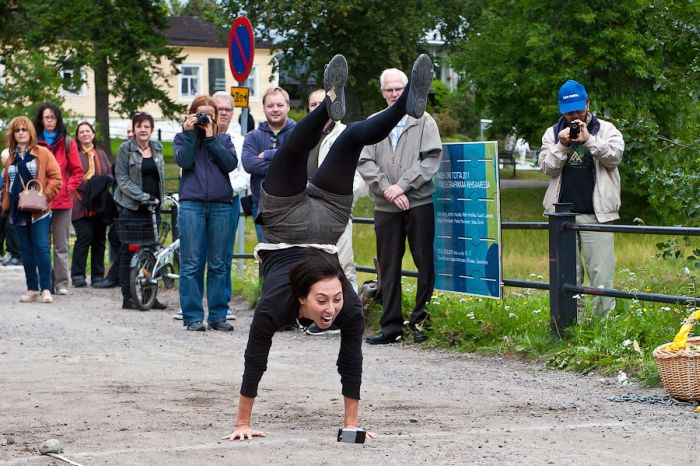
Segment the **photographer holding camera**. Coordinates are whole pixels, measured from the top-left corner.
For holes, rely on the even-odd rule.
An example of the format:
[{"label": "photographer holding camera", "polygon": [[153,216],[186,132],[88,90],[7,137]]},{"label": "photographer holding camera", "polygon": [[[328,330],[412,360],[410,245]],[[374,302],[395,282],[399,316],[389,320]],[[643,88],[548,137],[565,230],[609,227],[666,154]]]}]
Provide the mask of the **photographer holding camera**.
[{"label": "photographer holding camera", "polygon": [[210,96],[197,96],[189,107],[189,113],[183,124],[183,132],[176,134],[173,144],[176,162],[182,169],[182,177],[180,185],[180,209],[178,219],[180,235],[180,257],[181,263],[179,287],[180,305],[183,315],[183,324],[189,331],[205,331],[203,302],[204,268],[207,267],[206,284],[208,311],[208,326],[209,330],[233,331],[233,326],[226,321],[228,306],[226,295],[226,281],[230,279],[227,273],[226,261],[230,239],[222,235],[233,235],[234,209],[232,202],[233,192],[229,179],[229,173],[236,168],[238,162],[234,146],[229,136],[224,133],[218,134],[218,109],[215,101]]},{"label": "photographer holding camera", "polygon": [[[611,222],[619,218],[620,198],[620,177],[618,169],[624,149],[624,141],[621,133],[612,123],[598,119],[589,112],[590,101],[583,85],[570,79],[560,87],[558,94],[558,105],[562,116],[557,123],[547,129],[542,139],[542,147],[538,160],[541,171],[551,177],[543,202],[545,213],[554,213],[554,203],[561,202],[572,203],[577,223],[593,224]],[[579,231],[577,235],[577,283],[581,285],[584,267],[593,288],[613,288],[614,264],[614,233]],[[615,308],[615,298],[595,296],[593,300],[592,316],[605,317]],[[581,298],[578,302],[578,321],[587,318],[585,304]]]}]

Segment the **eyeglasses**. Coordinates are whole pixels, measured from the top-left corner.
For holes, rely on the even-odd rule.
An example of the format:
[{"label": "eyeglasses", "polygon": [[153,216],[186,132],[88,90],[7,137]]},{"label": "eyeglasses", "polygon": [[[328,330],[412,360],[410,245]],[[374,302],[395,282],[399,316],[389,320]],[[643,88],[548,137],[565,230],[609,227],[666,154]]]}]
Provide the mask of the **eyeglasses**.
[{"label": "eyeglasses", "polygon": [[383,89],[383,91],[389,94],[393,94],[394,92],[399,93],[400,93],[406,88],[404,87],[399,87],[397,88],[389,88]]},{"label": "eyeglasses", "polygon": [[14,131],[16,133],[25,132],[29,132],[28,128],[15,128]]},{"label": "eyeglasses", "polygon": [[55,120],[57,119],[55,115],[46,115],[42,117],[43,120],[52,121],[50,120]]},{"label": "eyeglasses", "polygon": [[221,112],[226,112],[228,113],[233,112],[233,108],[229,107],[218,107],[218,111]]}]

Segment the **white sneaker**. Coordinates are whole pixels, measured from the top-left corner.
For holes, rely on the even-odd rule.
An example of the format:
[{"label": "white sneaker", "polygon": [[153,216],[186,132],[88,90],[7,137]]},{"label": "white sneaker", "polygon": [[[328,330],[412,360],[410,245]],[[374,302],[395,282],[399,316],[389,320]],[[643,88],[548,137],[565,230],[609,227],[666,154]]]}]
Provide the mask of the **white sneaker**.
[{"label": "white sneaker", "polygon": [[226,319],[227,320],[236,320],[236,316],[229,310],[231,309],[227,310]]},{"label": "white sneaker", "polygon": [[60,295],[64,295],[64,296],[69,294],[69,293],[68,289],[64,288],[61,288],[57,290],[57,294]]},{"label": "white sneaker", "polygon": [[182,309],[180,308],[177,313],[173,314],[173,318],[177,320],[183,320],[183,316]]}]

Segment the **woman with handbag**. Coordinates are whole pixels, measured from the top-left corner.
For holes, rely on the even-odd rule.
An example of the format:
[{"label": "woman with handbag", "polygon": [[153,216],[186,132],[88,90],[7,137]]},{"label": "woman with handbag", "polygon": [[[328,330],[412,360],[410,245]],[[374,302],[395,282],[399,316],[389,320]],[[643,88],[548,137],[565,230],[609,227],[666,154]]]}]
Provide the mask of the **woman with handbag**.
[{"label": "woman with handbag", "polygon": [[9,216],[9,221],[15,228],[20,244],[24,267],[27,290],[20,298],[22,303],[36,302],[51,303],[53,299],[51,292],[51,261],[49,245],[49,233],[51,217],[49,205],[58,193],[62,185],[60,167],[49,150],[38,145],[36,133],[32,124],[28,118],[22,116],[12,119],[7,127],[7,143],[10,154],[6,169],[3,173],[2,206],[3,215]]},{"label": "woman with handbag", "polygon": [[110,163],[105,153],[95,145],[95,132],[93,127],[88,121],[83,121],[78,124],[76,131],[76,138],[79,142],[79,154],[84,173],[81,183],[73,194],[72,223],[76,233],[76,240],[73,250],[71,270],[71,280],[74,287],[83,287],[87,285],[86,278],[86,264],[89,250],[91,259],[91,282],[93,286],[104,279],[104,260],[106,240],[106,229],[111,220],[109,213],[112,199],[109,189],[112,185],[113,180]]},{"label": "woman with handbag", "polygon": [[[126,224],[134,225],[134,223],[148,225],[152,224],[151,214],[147,207],[148,203],[155,200],[161,202],[164,197],[163,185],[164,175],[164,163],[162,145],[157,141],[150,140],[155,126],[153,118],[149,113],[142,112],[136,114],[132,120],[134,135],[120,146],[116,160],[115,169],[116,187],[114,191],[114,202],[118,205],[119,215],[119,230],[123,230]],[[129,244],[125,241],[121,241],[120,283],[123,297],[122,309],[137,309],[131,297],[129,279],[131,258],[135,252],[129,250]],[[166,309],[165,305],[156,300],[153,309]]]},{"label": "woman with handbag", "polygon": [[69,258],[70,252],[69,237],[73,203],[72,192],[76,190],[80,184],[83,176],[83,170],[78,153],[77,144],[67,134],[60,110],[56,105],[49,103],[43,103],[39,108],[34,119],[34,125],[38,139],[37,144],[43,146],[51,151],[60,167],[63,184],[59,192],[50,204],[51,212],[51,236],[53,244],[53,284],[57,294],[62,295],[68,295],[69,273]]}]

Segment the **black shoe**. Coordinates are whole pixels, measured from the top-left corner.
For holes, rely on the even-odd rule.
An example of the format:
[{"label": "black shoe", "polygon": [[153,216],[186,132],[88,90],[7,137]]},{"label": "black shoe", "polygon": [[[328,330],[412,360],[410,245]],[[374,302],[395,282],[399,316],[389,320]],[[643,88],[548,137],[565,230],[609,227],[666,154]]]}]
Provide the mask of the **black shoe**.
[{"label": "black shoe", "polygon": [[161,310],[167,309],[167,305],[160,302],[161,301],[156,300],[152,307],[152,309]]},{"label": "black shoe", "polygon": [[208,328],[210,330],[214,330],[231,332],[234,331],[234,327],[224,319],[224,320],[219,321],[211,323],[209,323]]},{"label": "black shoe", "polygon": [[337,121],[341,120],[345,113],[345,101],[344,88],[348,74],[348,67],[346,59],[343,55],[338,54],[333,57],[324,70],[324,88],[326,92],[326,108],[329,116],[332,120]]},{"label": "black shoe", "polygon": [[72,278],[72,286],[76,288],[80,288],[85,287],[87,286],[87,282],[84,276],[77,276]]},{"label": "black shoe", "polygon": [[424,342],[429,338],[420,330],[416,329],[413,331],[414,339],[414,343],[420,343]]},{"label": "black shoe", "polygon": [[110,278],[108,277],[100,281],[92,283],[92,287],[94,288],[101,289],[114,288],[118,286],[119,285]]},{"label": "black shoe", "polygon": [[308,335],[316,336],[329,335],[333,335],[340,334],[340,330],[335,324],[330,326],[328,329],[321,329],[314,321],[310,326],[306,328],[305,333]]},{"label": "black shoe", "polygon": [[426,54],[421,54],[414,63],[410,80],[408,94],[406,102],[406,114],[415,118],[420,118],[424,113],[430,88],[432,83],[434,71],[432,60]]},{"label": "black shoe", "polygon": [[401,333],[384,334],[384,331],[380,331],[380,333],[376,335],[367,337],[366,342],[371,345],[384,344],[388,344],[398,342],[401,338]]},{"label": "black shoe", "polygon": [[187,328],[188,331],[202,331],[202,332],[206,331],[206,326],[201,322],[203,321],[195,321],[188,325]]},{"label": "black shoe", "polygon": [[123,300],[122,309],[125,309],[134,310],[138,309],[135,305],[131,299],[127,299],[129,300]]}]

